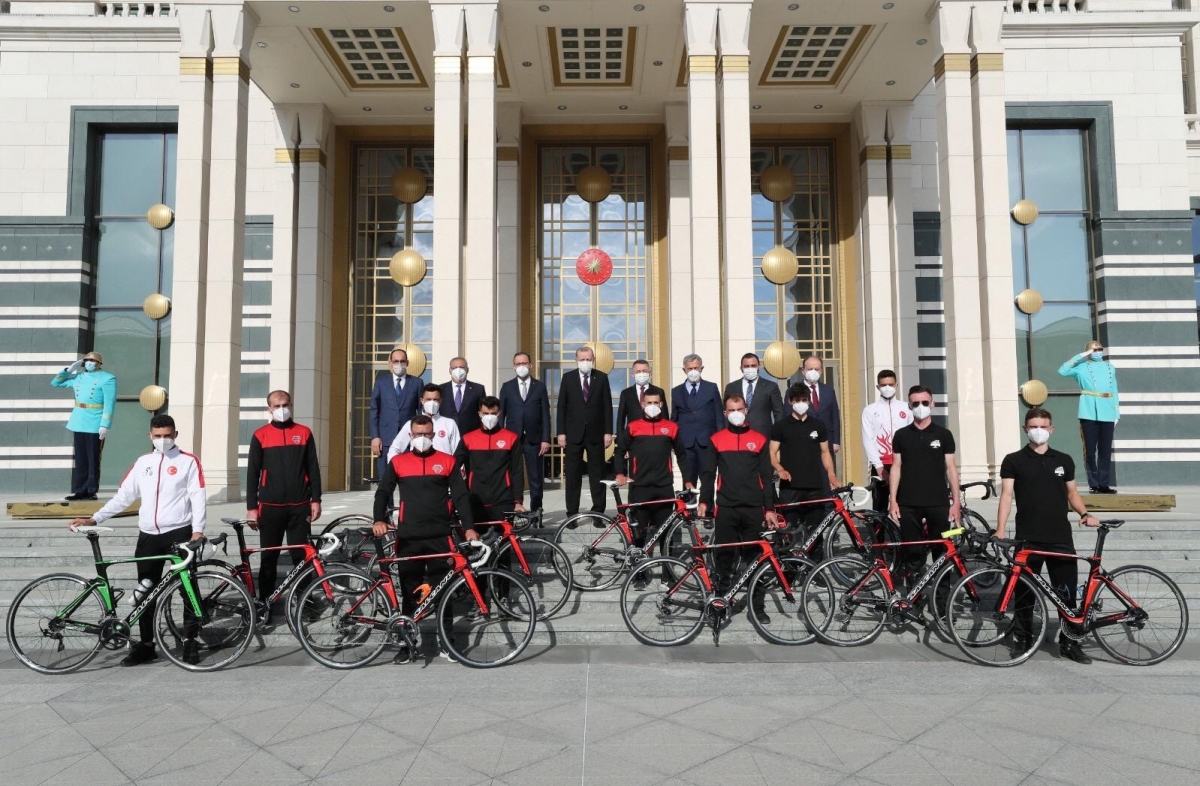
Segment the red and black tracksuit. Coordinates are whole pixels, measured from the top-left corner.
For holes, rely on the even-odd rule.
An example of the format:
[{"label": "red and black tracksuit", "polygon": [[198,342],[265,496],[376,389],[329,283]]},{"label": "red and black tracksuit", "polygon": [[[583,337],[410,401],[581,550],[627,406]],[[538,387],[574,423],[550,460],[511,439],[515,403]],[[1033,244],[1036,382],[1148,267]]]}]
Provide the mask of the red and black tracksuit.
[{"label": "red and black tracksuit", "polygon": [[464,472],[471,500],[473,519],[478,522],[503,520],[505,515],[512,512],[523,500],[524,478],[524,456],[519,435],[507,429],[499,428],[490,431],[480,428],[463,435],[456,454]]},{"label": "red and black tracksuit", "polygon": [[[656,531],[669,516],[674,508],[674,486],[672,453],[679,464],[680,472],[685,477],[689,476],[685,449],[680,439],[678,424],[660,416],[652,420],[645,417],[631,421],[619,436],[617,448],[614,454],[614,468],[617,475],[628,475],[632,482],[628,497],[631,504],[655,500],[668,500],[670,503],[633,508],[632,513],[637,525],[634,533],[637,545],[643,545],[650,533]],[[667,554],[667,543],[662,543],[663,553]]]},{"label": "red and black tracksuit", "polygon": [[[374,517],[376,521],[387,521],[388,508],[398,487],[401,501],[397,511],[396,557],[408,557],[453,552],[451,533],[456,527],[455,512],[463,527],[470,528],[474,524],[468,490],[457,461],[449,454],[433,450],[424,455],[411,451],[396,455],[386,464],[375,494]],[[397,563],[402,593],[402,613],[412,616],[418,605],[416,592],[423,582],[434,588],[451,569],[447,559],[425,559]]]},{"label": "red and black tracksuit", "polygon": [[[308,545],[311,537],[311,503],[321,501],[321,479],[316,445],[311,429],[289,420],[281,423],[272,421],[257,430],[250,441],[248,461],[246,502],[248,510],[257,510],[260,544],[264,549],[278,547],[286,540],[290,546]],[[266,600],[276,588],[278,551],[262,551],[258,582],[259,600]],[[291,552],[293,562],[298,565],[304,558],[303,551],[296,549]]]},{"label": "red and black tracksuit", "polygon": [[[712,435],[701,473],[701,502],[712,509],[715,500],[715,544],[759,540],[764,527],[765,512],[774,507],[774,492],[767,437],[749,428],[728,426]],[[734,570],[739,551],[745,559],[758,559],[758,548],[726,548],[715,551],[714,560],[719,575],[721,592],[735,581]]]}]

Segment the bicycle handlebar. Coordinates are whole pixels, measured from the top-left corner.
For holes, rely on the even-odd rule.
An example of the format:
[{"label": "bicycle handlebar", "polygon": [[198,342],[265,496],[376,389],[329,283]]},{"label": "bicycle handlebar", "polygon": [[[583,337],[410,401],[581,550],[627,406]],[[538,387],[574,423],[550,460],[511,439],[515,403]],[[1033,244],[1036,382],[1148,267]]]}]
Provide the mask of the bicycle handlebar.
[{"label": "bicycle handlebar", "polygon": [[472,540],[470,541],[464,541],[462,545],[480,549],[481,555],[474,560],[469,560],[469,563],[472,568],[478,568],[486,564],[491,555],[492,551],[491,547],[479,540]]},{"label": "bicycle handlebar", "polygon": [[960,484],[959,489],[960,492],[966,492],[968,489],[976,487],[983,487],[985,491],[980,501],[985,501],[996,495],[996,491],[992,480],[979,481],[965,484]]},{"label": "bicycle handlebar", "polygon": [[96,525],[89,526],[85,525],[77,527],[71,526],[68,528],[73,532],[85,534],[88,534],[104,532],[114,532],[115,528]]},{"label": "bicycle handlebar", "polygon": [[335,552],[341,545],[340,539],[334,533],[325,533],[318,538],[327,544],[319,549],[319,554],[323,557]]},{"label": "bicycle handlebar", "polygon": [[183,562],[173,565],[167,569],[167,573],[172,574],[181,572],[189,567],[196,558],[198,551],[202,549],[207,540],[205,537],[194,541],[189,541],[178,544],[178,550],[187,552],[187,555]]}]

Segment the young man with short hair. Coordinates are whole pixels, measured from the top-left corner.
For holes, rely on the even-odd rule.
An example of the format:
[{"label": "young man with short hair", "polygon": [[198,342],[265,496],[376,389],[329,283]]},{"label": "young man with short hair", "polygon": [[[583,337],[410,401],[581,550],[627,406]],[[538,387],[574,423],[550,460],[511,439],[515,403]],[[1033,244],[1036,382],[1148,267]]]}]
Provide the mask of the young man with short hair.
[{"label": "young man with short hair", "polygon": [[[770,460],[779,478],[778,503],[785,504],[822,499],[824,483],[837,488],[840,484],[835,473],[825,424],[812,415],[809,407],[810,391],[805,385],[796,382],[788,390],[788,415],[774,425],[770,438]],[[815,504],[787,510],[783,515],[790,524],[801,520],[808,530],[820,523],[825,511],[824,504]]]},{"label": "young man with short hair", "polygon": [[[442,392],[440,386],[433,384],[426,384],[422,389],[419,413],[414,419],[422,414],[432,420],[434,448],[452,456],[456,454],[461,440],[461,434],[455,420],[440,414],[441,410]],[[386,452],[386,459],[390,462],[392,458],[407,451],[410,445],[412,420],[403,425]]]},{"label": "young man with short hair", "polygon": [[523,473],[523,455],[520,437],[514,432],[500,426],[500,402],[498,398],[485,395],[479,402],[477,415],[480,421],[480,427],[464,435],[460,444],[457,457],[465,475],[471,499],[473,516],[476,521],[502,521],[507,513],[524,512],[523,499],[524,480]]},{"label": "young man with short hair", "polygon": [[896,430],[910,424],[912,420],[906,404],[896,398],[897,373],[889,368],[878,372],[876,388],[880,398],[865,407],[862,416],[862,441],[872,477],[872,505],[875,510],[887,511],[889,507],[889,475],[893,462],[892,439]]},{"label": "young man with short hair", "polygon": [[[1034,550],[1067,554],[1069,558],[1058,559],[1032,555],[1028,559],[1027,566],[1037,574],[1045,564],[1052,586],[1069,608],[1075,608],[1078,567],[1068,513],[1068,506],[1080,515],[1080,526],[1096,527],[1099,522],[1089,514],[1076,486],[1074,463],[1070,456],[1050,447],[1049,440],[1054,430],[1051,412],[1035,406],[1027,411],[1024,418],[1024,429],[1028,442],[1022,449],[1006,456],[1001,465],[1002,487],[998,506],[996,537],[1003,539],[1014,499],[1017,506],[1015,537]],[[1018,611],[1013,630],[1012,651],[1024,654],[1030,647],[1032,612],[1030,591],[1019,582],[1015,599]],[[1059,644],[1061,656],[1084,665],[1091,663],[1091,658],[1084,653],[1078,641],[1060,633]]]}]

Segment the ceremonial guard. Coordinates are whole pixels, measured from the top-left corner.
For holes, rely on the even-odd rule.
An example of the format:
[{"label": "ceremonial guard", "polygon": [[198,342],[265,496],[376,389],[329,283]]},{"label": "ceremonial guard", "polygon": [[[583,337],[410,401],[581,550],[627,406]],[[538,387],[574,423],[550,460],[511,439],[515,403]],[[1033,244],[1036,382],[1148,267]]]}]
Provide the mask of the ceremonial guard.
[{"label": "ceremonial guard", "polygon": [[1089,488],[1092,493],[1112,494],[1117,492],[1111,485],[1111,456],[1115,426],[1120,418],[1118,393],[1115,370],[1112,364],[1104,358],[1104,348],[1100,341],[1088,341],[1083,352],[1071,358],[1058,369],[1062,377],[1073,377],[1081,388],[1078,414],[1085,450],[1085,464]]},{"label": "ceremonial guard", "polygon": [[97,499],[100,473],[100,460],[102,444],[111,426],[117,395],[117,381],[114,375],[101,369],[103,359],[100,353],[92,351],[56,375],[51,381],[52,387],[73,389],[75,404],[66,426],[74,435],[74,460],[72,478],[72,493],[64,498],[70,501]]}]

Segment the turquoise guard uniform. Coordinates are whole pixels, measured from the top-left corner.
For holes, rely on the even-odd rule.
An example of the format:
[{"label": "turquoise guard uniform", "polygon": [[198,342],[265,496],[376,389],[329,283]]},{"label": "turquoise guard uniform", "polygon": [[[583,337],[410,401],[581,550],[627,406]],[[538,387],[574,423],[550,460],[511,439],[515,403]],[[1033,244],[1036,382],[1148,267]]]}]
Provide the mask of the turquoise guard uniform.
[{"label": "turquoise guard uniform", "polygon": [[59,373],[51,380],[52,387],[61,388],[70,388],[74,391],[75,405],[65,428],[74,432],[98,434],[101,427],[111,430],[117,394],[117,378],[111,373],[99,369],[91,372],[83,371],[73,374],[66,370]]},{"label": "turquoise guard uniform", "polygon": [[1060,367],[1058,373],[1064,377],[1074,378],[1080,386],[1081,394],[1078,409],[1078,419],[1115,423],[1119,418],[1119,398],[1115,370],[1112,364],[1105,360],[1095,361],[1087,359],[1090,353],[1082,353],[1069,360]]}]

